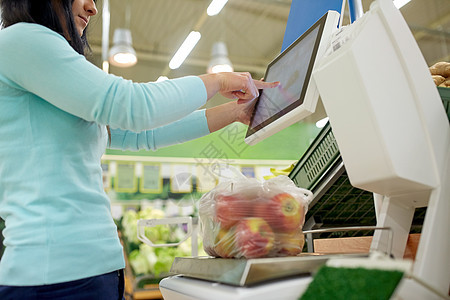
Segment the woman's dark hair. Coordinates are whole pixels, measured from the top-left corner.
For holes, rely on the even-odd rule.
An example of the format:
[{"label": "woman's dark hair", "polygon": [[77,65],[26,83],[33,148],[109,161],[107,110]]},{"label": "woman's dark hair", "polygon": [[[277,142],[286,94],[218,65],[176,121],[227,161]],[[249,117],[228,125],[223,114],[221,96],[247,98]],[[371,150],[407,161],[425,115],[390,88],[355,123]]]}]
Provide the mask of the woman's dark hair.
[{"label": "woman's dark hair", "polygon": [[[2,25],[4,28],[20,22],[34,23],[42,25],[60,34],[66,38],[75,51],[83,55],[85,54],[85,50],[89,49],[86,37],[86,29],[81,37],[79,35],[76,28],[72,11],[72,4],[73,0],[0,0]],[[67,37],[64,31],[65,27],[67,30]],[[61,25],[61,21],[66,23]]]}]

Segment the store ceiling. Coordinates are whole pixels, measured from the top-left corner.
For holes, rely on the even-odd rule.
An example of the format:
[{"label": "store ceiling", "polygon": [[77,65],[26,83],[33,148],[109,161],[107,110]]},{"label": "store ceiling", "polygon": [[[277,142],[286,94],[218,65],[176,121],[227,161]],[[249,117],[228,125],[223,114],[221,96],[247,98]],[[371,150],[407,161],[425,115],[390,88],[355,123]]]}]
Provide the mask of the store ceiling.
[{"label": "store ceiling", "polygon": [[[133,39],[133,45],[137,53],[138,64],[129,68],[110,67],[111,73],[140,82],[155,81],[161,74],[173,78],[188,75],[205,74],[213,43],[217,41],[224,41],[228,47],[229,57],[236,71],[250,71],[255,78],[260,78],[264,75],[265,67],[280,51],[290,7],[291,0],[230,0],[218,16],[206,17],[206,10],[211,0],[109,0],[111,25],[110,26],[110,47],[112,43],[114,29],[126,26],[126,8],[129,4],[130,27]],[[413,0],[401,8],[401,12],[409,25],[429,65],[439,61],[450,61],[450,0]],[[168,65],[173,55],[190,31],[195,29],[201,32],[202,37],[183,65],[178,70],[169,70]],[[98,0],[97,4],[99,13],[91,22],[89,36],[93,54],[89,59],[97,65],[101,67],[102,23],[102,8],[104,0]],[[364,11],[367,11],[372,0],[362,0]],[[348,23],[348,13],[345,14],[344,23]]]}]

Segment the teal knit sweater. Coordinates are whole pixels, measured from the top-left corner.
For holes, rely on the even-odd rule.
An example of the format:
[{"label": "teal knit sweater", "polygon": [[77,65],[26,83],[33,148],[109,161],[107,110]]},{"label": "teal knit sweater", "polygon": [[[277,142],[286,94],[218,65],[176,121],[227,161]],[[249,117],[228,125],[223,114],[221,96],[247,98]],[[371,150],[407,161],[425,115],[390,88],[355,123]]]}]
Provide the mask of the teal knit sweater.
[{"label": "teal knit sweater", "polygon": [[103,72],[73,50],[62,36],[40,25],[24,23],[18,23],[0,31],[0,216],[5,220],[4,241],[6,249],[0,263],[0,285],[15,285],[19,286],[49,284],[74,280],[106,273],[124,267],[123,251],[117,235],[117,230],[110,213],[110,202],[103,190],[100,160],[108,141],[106,125],[111,127],[111,147],[118,149],[152,149],[196,138],[209,133],[204,110],[196,110],[206,102],[206,89],[201,79],[193,76],[157,83],[137,83]]}]

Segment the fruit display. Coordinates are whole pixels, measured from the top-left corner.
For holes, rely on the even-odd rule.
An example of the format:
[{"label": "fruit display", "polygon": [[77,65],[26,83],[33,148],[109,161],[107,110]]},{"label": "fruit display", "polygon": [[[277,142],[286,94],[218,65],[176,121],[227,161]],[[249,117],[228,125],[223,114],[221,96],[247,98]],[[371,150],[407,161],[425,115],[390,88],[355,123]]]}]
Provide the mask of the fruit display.
[{"label": "fruit display", "polygon": [[281,175],[263,182],[247,178],[221,183],[201,198],[199,208],[199,213],[202,230],[204,250],[208,255],[224,258],[254,258],[298,255],[303,250],[304,240],[302,228],[309,201],[312,197],[312,192],[299,188],[285,175]]}]

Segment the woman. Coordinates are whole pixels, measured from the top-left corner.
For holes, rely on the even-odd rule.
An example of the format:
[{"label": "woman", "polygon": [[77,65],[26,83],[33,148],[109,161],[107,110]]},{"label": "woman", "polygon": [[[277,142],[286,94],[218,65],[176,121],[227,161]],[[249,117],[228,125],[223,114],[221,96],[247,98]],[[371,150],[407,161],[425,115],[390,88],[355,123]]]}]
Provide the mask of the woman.
[{"label": "woman", "polygon": [[[219,129],[235,121],[248,123],[253,100],[258,94],[258,89],[274,87],[278,84],[252,80],[248,73],[225,73],[213,75],[191,76],[158,83],[136,83],[105,73],[88,62],[83,55],[86,44],[85,29],[91,17],[98,13],[93,0],[1,0],[3,28],[0,32],[0,215],[5,221],[4,242],[6,249],[0,264],[0,299],[122,299],[124,255],[110,211],[110,203],[103,190],[100,160],[109,140],[111,148],[124,149],[153,149],[197,138]],[[217,93],[238,100],[207,110],[196,110]]]}]

